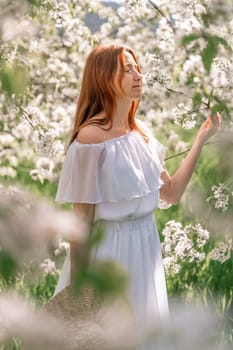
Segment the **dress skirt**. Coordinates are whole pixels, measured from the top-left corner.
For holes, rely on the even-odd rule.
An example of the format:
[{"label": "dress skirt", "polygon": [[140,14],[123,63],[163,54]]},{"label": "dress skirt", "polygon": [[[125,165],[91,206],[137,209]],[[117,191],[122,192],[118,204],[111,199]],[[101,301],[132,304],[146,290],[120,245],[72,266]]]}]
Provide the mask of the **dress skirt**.
[{"label": "dress skirt", "polygon": [[119,263],[125,268],[128,273],[129,285],[129,298],[136,317],[144,326],[152,324],[161,325],[167,322],[169,313],[168,308],[168,303],[165,277],[162,258],[160,241],[154,214],[152,213],[144,217],[121,221],[104,221],[103,226],[105,233],[105,237],[101,245],[94,249],[92,257],[97,260],[102,259],[111,259]]}]

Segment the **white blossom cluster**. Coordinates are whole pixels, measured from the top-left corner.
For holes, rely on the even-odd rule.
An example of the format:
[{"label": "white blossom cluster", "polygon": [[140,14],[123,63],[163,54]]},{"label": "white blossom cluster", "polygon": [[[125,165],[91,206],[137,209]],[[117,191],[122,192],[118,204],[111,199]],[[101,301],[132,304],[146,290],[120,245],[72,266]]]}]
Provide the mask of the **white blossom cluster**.
[{"label": "white blossom cluster", "polygon": [[165,73],[161,73],[156,67],[153,67],[151,72],[148,72],[144,74],[143,78],[145,83],[150,87],[154,86],[155,84],[156,83],[157,83],[162,86],[164,86],[166,87],[170,85],[170,79]]},{"label": "white blossom cluster", "polygon": [[143,58],[142,67],[142,68],[145,73],[143,77],[143,79],[144,83],[150,87],[152,87],[157,84],[158,84],[165,87],[170,86],[171,82],[171,78],[168,75],[165,70],[162,69],[164,62],[165,58],[161,55],[155,54],[148,51]]},{"label": "white blossom cluster", "polygon": [[30,174],[32,179],[34,180],[38,180],[40,183],[44,183],[45,179],[52,181],[54,180],[54,175],[53,171],[54,167],[54,163],[53,160],[50,159],[45,157],[39,157],[37,160],[35,165],[36,167],[30,170]]},{"label": "white blossom cluster", "polygon": [[43,271],[44,275],[56,275],[57,272],[55,262],[50,259],[51,258],[46,258],[40,265],[40,266]]},{"label": "white blossom cluster", "polygon": [[199,16],[206,13],[206,8],[203,4],[203,1],[199,0],[195,0],[191,1],[187,0],[180,0],[179,3],[179,4],[181,7],[181,12],[184,16],[188,14]]},{"label": "white blossom cluster", "polygon": [[38,140],[35,146],[35,149],[38,154],[45,157],[52,158],[55,156],[56,152],[54,147],[55,139],[55,135],[49,131],[48,131],[44,133],[40,135],[39,134]]},{"label": "white blossom cluster", "polygon": [[221,88],[225,88],[228,89],[231,87],[232,81],[231,75],[230,73],[232,68],[232,64],[229,60],[222,58],[217,58],[213,60],[213,63],[211,68],[212,84],[215,89],[216,92],[217,90],[220,97],[221,95]]},{"label": "white blossom cluster", "polygon": [[232,239],[229,239],[225,242],[219,242],[217,246],[215,248],[214,247],[210,253],[210,258],[213,260],[218,261],[223,264],[226,261],[230,259],[232,254],[233,248],[233,243]]},{"label": "white blossom cluster", "polygon": [[173,220],[167,222],[162,232],[163,240],[161,244],[164,258],[163,261],[166,274],[177,274],[180,272],[183,263],[199,263],[205,260],[207,256],[211,259],[223,263],[231,258],[233,249],[233,239],[227,239],[224,241],[217,241],[211,250],[207,252],[206,248],[209,242],[209,234],[208,230],[204,229],[200,224],[190,225],[183,227],[181,223]]},{"label": "white blossom cluster", "polygon": [[183,228],[181,223],[172,220],[167,222],[165,227],[162,232],[163,240],[162,244],[162,248],[164,256],[164,266],[166,273],[173,273],[175,274],[179,272],[181,268],[183,262],[202,262],[205,258],[205,253],[203,248],[208,241],[209,237],[209,232],[205,229],[199,224],[193,225],[188,225]]},{"label": "white blossom cluster", "polygon": [[122,5],[118,12],[121,15],[136,16],[139,18],[144,16],[147,9],[147,8],[146,0],[123,0],[122,3]]},{"label": "white blossom cluster", "polygon": [[59,239],[56,249],[54,251],[55,256],[61,255],[62,254],[66,254],[68,252],[70,245],[69,243],[63,240]]},{"label": "white blossom cluster", "polygon": [[172,205],[169,203],[168,203],[160,198],[159,200],[158,207],[160,209],[165,210],[171,207]]},{"label": "white blossom cluster", "polygon": [[214,201],[214,207],[217,209],[221,209],[223,212],[227,210],[229,205],[230,196],[233,196],[233,191],[231,194],[230,192],[230,188],[226,185],[224,183],[220,183],[217,185],[212,186],[211,191],[212,189],[212,196],[208,198],[208,202],[210,199],[213,203]]},{"label": "white blossom cluster", "polygon": [[[195,54],[191,53],[186,59],[183,64],[181,70],[179,74],[179,80],[182,85],[186,84],[189,79],[190,76],[193,76],[193,86],[198,88],[201,87],[201,86],[203,82],[202,81],[205,75],[205,71],[203,66],[201,57],[199,53]],[[201,43],[203,46],[202,42]]]},{"label": "white blossom cluster", "polygon": [[40,263],[40,267],[44,274],[45,275],[56,275],[59,271],[61,261],[64,262],[64,257],[68,252],[70,248],[70,244],[62,238],[60,237],[54,246],[54,251],[49,258],[44,259],[42,263]]},{"label": "white blossom cluster", "polygon": [[35,160],[35,168],[30,170],[30,174],[33,180],[37,180],[42,183],[46,179],[52,182],[54,181],[55,177],[54,171],[53,171],[56,164],[56,159],[59,160],[64,151],[64,145],[62,145],[61,140],[56,138],[59,132],[55,123],[47,125],[49,124],[45,116],[38,108],[31,106],[27,106],[24,111],[22,118],[22,122],[18,125],[18,129],[21,128],[22,132],[27,126],[31,132],[30,134],[27,134],[28,139],[28,143],[31,143],[33,148],[36,155]]},{"label": "white blossom cluster", "polygon": [[192,129],[196,124],[196,113],[192,111],[192,107],[190,105],[182,103],[179,103],[172,111],[172,117],[175,123],[176,124],[181,126],[185,129]]},{"label": "white blossom cluster", "polygon": [[174,55],[176,47],[176,45],[174,29],[171,23],[164,17],[159,20],[158,27],[156,30],[155,35],[157,43],[157,46],[159,50],[159,53],[166,56],[171,60],[170,63],[171,64],[173,58],[174,60]]}]

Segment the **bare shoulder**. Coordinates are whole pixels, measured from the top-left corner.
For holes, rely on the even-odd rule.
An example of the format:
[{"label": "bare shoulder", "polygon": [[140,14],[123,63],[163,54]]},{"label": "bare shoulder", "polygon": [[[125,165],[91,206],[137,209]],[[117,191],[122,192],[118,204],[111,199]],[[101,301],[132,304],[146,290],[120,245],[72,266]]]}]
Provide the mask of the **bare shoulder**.
[{"label": "bare shoulder", "polygon": [[102,142],[104,140],[103,136],[103,132],[100,127],[99,127],[96,125],[88,125],[81,128],[77,136],[77,141],[84,144],[94,144]]}]

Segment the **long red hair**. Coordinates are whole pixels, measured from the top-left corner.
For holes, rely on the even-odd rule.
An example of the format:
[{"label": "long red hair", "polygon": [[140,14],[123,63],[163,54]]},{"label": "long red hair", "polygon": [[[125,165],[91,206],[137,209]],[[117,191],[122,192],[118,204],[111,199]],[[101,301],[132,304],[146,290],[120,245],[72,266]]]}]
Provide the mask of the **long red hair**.
[{"label": "long red hair", "polygon": [[[113,45],[100,45],[92,50],[87,59],[84,71],[79,98],[78,99],[74,123],[70,144],[75,140],[80,129],[85,126],[91,124],[99,125],[101,127],[110,123],[109,129],[111,129],[113,121],[113,117],[116,106],[116,89],[114,85],[114,78],[117,72],[118,62],[120,63],[121,69],[119,76],[119,83],[120,87],[124,72],[124,66],[125,60],[124,51],[129,52],[133,57],[138,67],[139,72],[141,72],[138,60],[133,50],[127,46],[111,44]],[[137,99],[132,102],[128,115],[129,128],[138,130],[147,141],[147,137],[137,125],[135,121],[135,116],[140,100]],[[106,112],[103,119],[92,118],[102,111]]]}]

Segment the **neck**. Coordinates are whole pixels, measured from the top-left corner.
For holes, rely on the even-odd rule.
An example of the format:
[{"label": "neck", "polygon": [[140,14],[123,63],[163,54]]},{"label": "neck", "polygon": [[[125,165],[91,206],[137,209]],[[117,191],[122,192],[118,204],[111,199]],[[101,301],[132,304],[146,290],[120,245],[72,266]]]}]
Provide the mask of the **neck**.
[{"label": "neck", "polygon": [[130,100],[119,100],[121,99],[117,100],[117,104],[116,109],[114,113],[113,120],[113,127],[123,128],[128,130],[129,128],[128,117],[128,113],[131,106],[132,101]]}]

